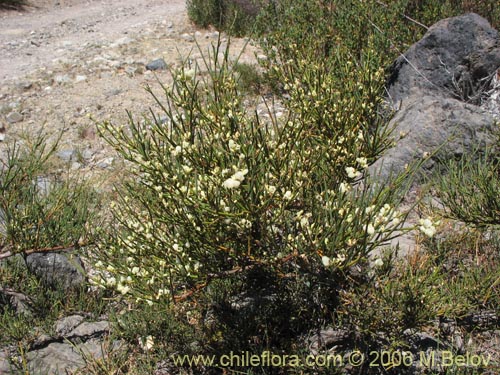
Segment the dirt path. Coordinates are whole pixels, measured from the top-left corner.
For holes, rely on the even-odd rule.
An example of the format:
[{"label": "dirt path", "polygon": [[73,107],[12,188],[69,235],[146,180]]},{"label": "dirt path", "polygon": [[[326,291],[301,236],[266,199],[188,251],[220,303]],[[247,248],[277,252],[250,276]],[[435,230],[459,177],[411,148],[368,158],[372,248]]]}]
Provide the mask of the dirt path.
[{"label": "dirt path", "polygon": [[[24,133],[30,134],[41,127],[54,137],[63,131],[61,160],[69,163],[73,169],[92,172],[113,169],[113,155],[103,141],[96,136],[95,123],[109,119],[116,123],[127,122],[126,110],[132,111],[138,118],[151,107],[155,110],[151,96],[143,89],[148,85],[159,91],[158,80],[167,84],[171,77],[168,70],[151,71],[146,69],[146,64],[161,57],[169,67],[176,67],[189,56],[192,61],[201,61],[201,51],[207,51],[220,37],[214,30],[198,30],[188,21],[184,0],[41,0],[32,0],[38,7],[28,7],[22,11],[0,11],[0,124],[0,141],[5,128],[6,142]],[[233,55],[237,56],[245,44],[244,40],[236,39],[231,42]],[[254,62],[254,49],[249,45],[241,60]],[[222,43],[227,44],[225,36],[221,36]],[[5,147],[0,144],[0,156]]]},{"label": "dirt path", "polygon": [[1,18],[0,35],[0,46],[4,52],[0,57],[0,65],[1,79],[10,79],[25,75],[35,68],[48,65],[56,58],[61,59],[70,59],[76,53],[90,44],[101,44],[125,35],[139,33],[158,22],[177,23],[184,22],[185,14],[185,0],[150,0],[146,2],[141,0],[86,0],[54,1],[32,1],[38,5],[29,7],[22,11],[4,11],[0,14]]}]

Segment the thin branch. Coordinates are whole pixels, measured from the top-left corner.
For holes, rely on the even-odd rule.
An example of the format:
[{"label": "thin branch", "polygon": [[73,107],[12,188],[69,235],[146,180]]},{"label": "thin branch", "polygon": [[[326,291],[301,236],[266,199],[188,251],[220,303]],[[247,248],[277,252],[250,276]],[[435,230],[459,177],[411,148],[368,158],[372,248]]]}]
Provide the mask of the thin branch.
[{"label": "thin branch", "polygon": [[[0,253],[0,260],[2,260],[15,255],[18,254],[28,255],[36,253],[56,252],[63,251],[69,251],[81,247],[88,245],[89,244],[76,244],[72,245],[63,245],[54,247],[46,248],[39,248],[31,249],[15,252],[11,250],[5,251]],[[3,249],[8,246],[6,246],[1,249]]]}]

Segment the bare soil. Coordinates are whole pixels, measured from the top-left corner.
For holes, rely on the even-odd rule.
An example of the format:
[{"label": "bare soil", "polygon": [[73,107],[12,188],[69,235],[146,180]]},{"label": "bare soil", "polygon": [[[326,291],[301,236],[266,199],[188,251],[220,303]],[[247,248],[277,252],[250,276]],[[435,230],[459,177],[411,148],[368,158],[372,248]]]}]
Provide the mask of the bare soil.
[{"label": "bare soil", "polygon": [[[220,37],[214,30],[199,30],[188,21],[185,0],[33,0],[26,6],[18,10],[0,10],[0,122],[0,129],[6,128],[5,142],[24,133],[31,133],[42,127],[49,133],[55,135],[64,132],[61,142],[62,149],[87,153],[85,160],[72,160],[74,169],[89,170],[109,167],[111,151],[96,134],[95,123],[109,119],[117,123],[127,122],[127,109],[139,117],[148,112],[154,101],[144,88],[150,86],[159,93],[159,82],[168,84],[171,80],[169,70],[148,71],[145,64],[162,57],[170,68],[175,68],[188,57],[193,61],[201,60],[201,51],[205,54]],[[253,63],[255,50],[242,39],[231,39],[231,54],[235,56],[247,45],[241,60]],[[220,35],[224,47],[228,44],[227,37]]]}]

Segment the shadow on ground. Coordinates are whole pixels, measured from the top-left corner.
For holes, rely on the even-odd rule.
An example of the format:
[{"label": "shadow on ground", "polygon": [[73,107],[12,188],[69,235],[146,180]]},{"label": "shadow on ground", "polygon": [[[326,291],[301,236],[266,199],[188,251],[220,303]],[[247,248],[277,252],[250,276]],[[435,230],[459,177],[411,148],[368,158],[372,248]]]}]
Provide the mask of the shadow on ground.
[{"label": "shadow on ground", "polygon": [[27,3],[26,0],[0,0],[0,9],[4,9],[9,10],[9,9],[13,10],[17,10],[22,9],[25,5],[26,7]]}]

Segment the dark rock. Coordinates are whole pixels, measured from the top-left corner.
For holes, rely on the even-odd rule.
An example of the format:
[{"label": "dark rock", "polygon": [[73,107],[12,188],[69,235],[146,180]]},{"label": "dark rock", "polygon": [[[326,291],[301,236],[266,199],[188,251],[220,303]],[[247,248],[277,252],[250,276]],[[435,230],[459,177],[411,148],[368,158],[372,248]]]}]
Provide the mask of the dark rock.
[{"label": "dark rock", "polygon": [[448,98],[461,98],[466,99],[472,95],[484,85],[484,79],[492,75],[500,66],[500,40],[498,32],[492,28],[486,20],[473,12],[462,16],[445,19],[432,26],[421,40],[410,47],[406,53],[395,61],[391,69],[391,74],[387,87],[390,100],[396,107],[402,101],[414,94],[423,93],[428,94],[433,93]]},{"label": "dark rock", "polygon": [[6,129],[4,125],[2,124],[0,124],[0,142],[4,141],[5,137]]},{"label": "dark rock", "polygon": [[408,329],[403,332],[410,344],[412,349],[416,352],[423,351],[430,349],[434,349],[435,350],[440,349],[444,350],[448,347],[441,340],[437,339],[429,334],[425,332],[420,332],[410,329]]},{"label": "dark rock", "polygon": [[482,310],[469,314],[465,316],[460,319],[460,323],[467,326],[472,327],[476,329],[480,328],[485,329],[494,327],[498,327],[500,323],[500,317],[495,310]]},{"label": "dark rock", "polygon": [[346,343],[351,340],[352,336],[351,332],[346,329],[338,329],[328,328],[321,331],[309,338],[309,349],[312,354],[316,355],[322,351],[327,350],[338,351],[339,348],[346,346]]},{"label": "dark rock", "polygon": [[81,260],[78,256],[73,254],[53,253],[35,253],[27,256],[26,260],[29,270],[35,274],[39,278],[48,284],[54,287],[61,286],[66,289],[71,289],[81,287],[85,281],[85,278],[83,272],[83,264]]},{"label": "dark rock", "polygon": [[152,61],[146,65],[146,69],[149,70],[155,71],[156,70],[166,70],[168,66],[163,58],[161,58]]},{"label": "dark rock", "polygon": [[465,154],[470,153],[476,147],[491,145],[495,142],[494,131],[494,119],[490,113],[476,106],[465,103],[455,99],[432,96],[411,96],[388,125],[394,127],[394,136],[399,137],[403,134],[403,139],[396,139],[396,146],[388,150],[386,154],[374,163],[369,169],[371,174],[382,180],[387,179],[391,173],[400,173],[409,165],[421,159],[428,153],[431,157],[423,166],[423,172],[431,170],[435,164],[453,158],[458,158]]}]

